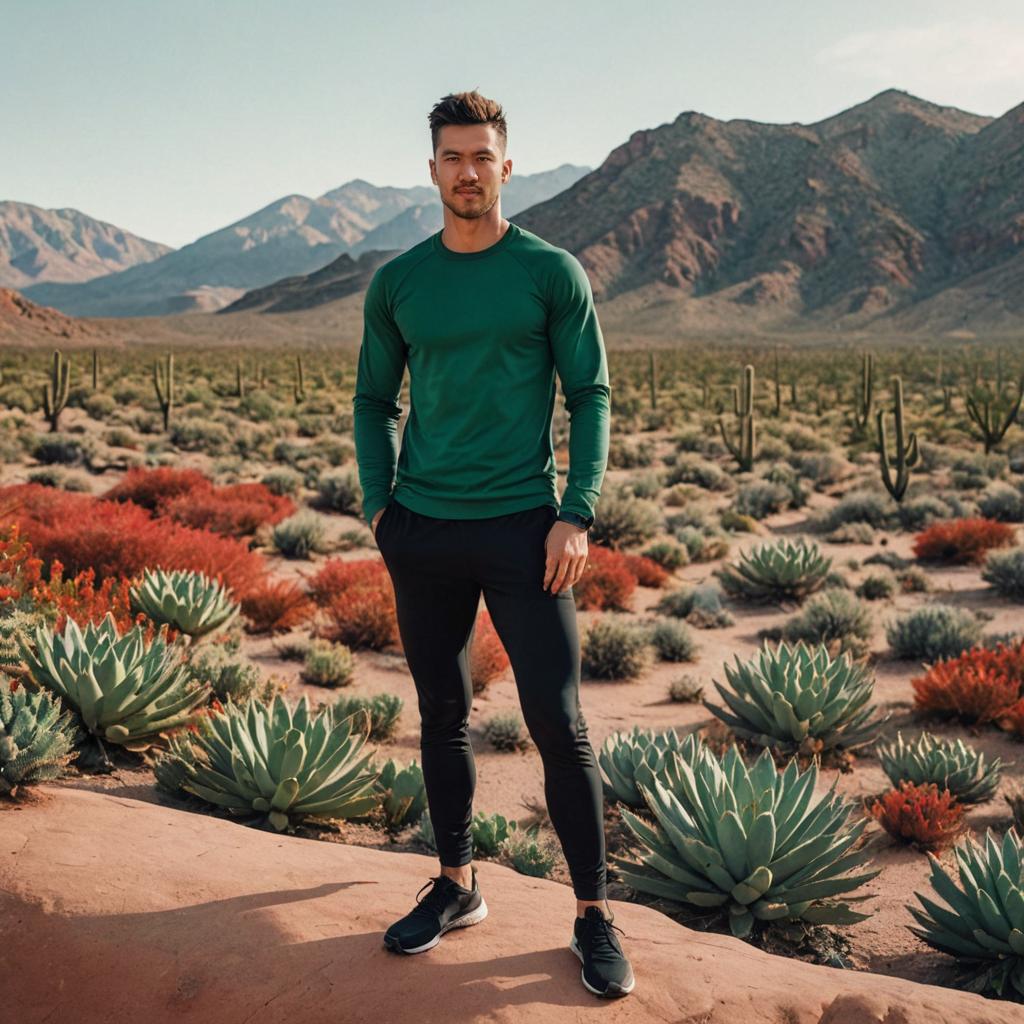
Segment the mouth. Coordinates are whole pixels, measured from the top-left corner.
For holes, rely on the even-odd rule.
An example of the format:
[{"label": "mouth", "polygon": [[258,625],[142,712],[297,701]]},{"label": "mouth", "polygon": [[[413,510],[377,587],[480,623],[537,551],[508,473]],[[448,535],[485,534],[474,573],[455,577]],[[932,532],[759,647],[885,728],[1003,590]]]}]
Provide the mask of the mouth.
[{"label": "mouth", "polygon": [[460,189],[456,191],[460,194],[472,195],[473,194],[479,194],[480,190],[474,189]]}]

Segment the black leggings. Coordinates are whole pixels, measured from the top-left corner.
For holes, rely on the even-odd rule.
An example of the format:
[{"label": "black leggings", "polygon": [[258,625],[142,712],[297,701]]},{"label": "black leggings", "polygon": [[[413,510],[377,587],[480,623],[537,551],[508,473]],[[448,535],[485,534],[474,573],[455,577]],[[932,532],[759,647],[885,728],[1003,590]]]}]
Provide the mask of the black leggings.
[{"label": "black leggings", "polygon": [[421,755],[427,801],[442,866],[463,866],[472,860],[471,818],[477,772],[467,728],[473,696],[469,657],[481,591],[495,628],[510,659],[524,721],[543,761],[546,806],[569,867],[576,898],[601,901],[607,897],[602,782],[579,701],[580,657],[575,601],[570,587],[555,595],[543,588],[546,535],[557,517],[555,505],[544,505],[502,516],[479,519],[443,519],[419,514],[392,498],[377,524],[377,543],[394,585],[399,630],[407,662],[416,687],[421,721]]}]

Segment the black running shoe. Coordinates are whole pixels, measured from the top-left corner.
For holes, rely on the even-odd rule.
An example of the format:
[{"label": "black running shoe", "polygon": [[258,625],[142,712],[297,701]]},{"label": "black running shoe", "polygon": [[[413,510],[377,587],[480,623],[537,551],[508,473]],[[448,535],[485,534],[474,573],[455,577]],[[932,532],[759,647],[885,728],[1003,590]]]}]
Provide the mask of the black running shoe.
[{"label": "black running shoe", "polygon": [[594,994],[604,997],[617,997],[626,995],[634,988],[635,980],[629,960],[625,956],[613,930],[623,931],[612,923],[613,919],[606,919],[598,906],[587,906],[583,919],[577,915],[570,947],[582,962],[581,976],[584,986]]},{"label": "black running shoe", "polygon": [[[390,926],[384,936],[384,945],[392,951],[413,954],[425,951],[436,945],[444,933],[452,929],[476,924],[486,918],[488,910],[477,883],[477,869],[472,866],[472,889],[464,888],[443,873],[432,878],[433,886],[428,894],[421,900],[417,899],[417,906],[408,914]],[[419,889],[421,893],[429,882]]]}]

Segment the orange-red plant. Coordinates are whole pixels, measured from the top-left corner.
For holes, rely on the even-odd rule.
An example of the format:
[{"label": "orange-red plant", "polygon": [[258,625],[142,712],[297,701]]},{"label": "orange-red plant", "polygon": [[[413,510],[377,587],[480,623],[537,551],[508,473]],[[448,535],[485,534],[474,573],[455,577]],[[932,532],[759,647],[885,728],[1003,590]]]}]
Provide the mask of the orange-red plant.
[{"label": "orange-red plant", "polygon": [[171,467],[158,467],[154,468],[132,467],[119,483],[103,494],[104,500],[129,501],[152,512],[156,512],[168,501],[179,496],[212,489],[213,483],[196,469],[179,469]]},{"label": "orange-red plant", "polygon": [[630,600],[637,584],[637,576],[629,569],[625,554],[596,544],[590,544],[588,552],[588,559],[581,578],[572,586],[577,607],[582,610],[614,610],[629,611]]},{"label": "orange-red plant", "polygon": [[164,501],[160,506],[161,513],[178,522],[190,527],[209,530],[225,536],[244,536],[254,534],[261,525],[277,523],[296,511],[296,506],[289,497],[276,495],[261,483],[242,483],[182,494]]},{"label": "orange-red plant", "polygon": [[939,792],[936,783],[917,785],[904,781],[896,788],[889,791],[871,805],[870,813],[891,836],[904,842],[912,843],[925,850],[936,850],[951,843],[967,829],[963,819],[963,808],[947,788]]},{"label": "orange-red plant", "polygon": [[669,580],[669,573],[662,565],[647,556],[636,554],[624,554],[626,567],[636,576],[639,585],[646,587],[661,588]]},{"label": "orange-red plant", "polygon": [[385,565],[380,559],[329,559],[308,584],[314,600],[325,610],[326,622],[321,631],[321,635],[354,648],[378,649],[399,642],[393,585]]},{"label": "orange-red plant", "polygon": [[928,561],[938,561],[955,564],[980,563],[990,549],[1013,545],[1017,533],[1011,524],[982,517],[974,517],[935,522],[915,536],[913,551],[917,558]]},{"label": "orange-red plant", "polygon": [[942,660],[928,667],[924,675],[912,679],[916,707],[922,710],[955,715],[967,721],[982,724],[1000,721],[1019,702],[1024,686],[1024,640],[1011,645],[997,644],[995,648],[974,647],[953,658]]},{"label": "orange-red plant", "polygon": [[248,591],[242,599],[241,604],[242,613],[248,620],[247,631],[253,633],[277,633],[286,632],[309,620],[315,610],[315,605],[310,596],[293,580],[278,579],[266,581]]},{"label": "orange-red plant", "polygon": [[470,651],[470,667],[472,683],[474,693],[480,693],[486,688],[487,684],[508,668],[509,658],[495,628],[489,612],[482,609],[477,619]]}]

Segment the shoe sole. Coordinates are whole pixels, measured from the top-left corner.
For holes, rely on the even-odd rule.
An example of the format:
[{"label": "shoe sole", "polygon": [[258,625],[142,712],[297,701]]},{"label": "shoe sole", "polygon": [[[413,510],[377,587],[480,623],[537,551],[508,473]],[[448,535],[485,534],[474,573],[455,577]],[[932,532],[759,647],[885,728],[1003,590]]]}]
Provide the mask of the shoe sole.
[{"label": "shoe sole", "polygon": [[[586,989],[599,997],[612,998],[624,996],[631,992],[635,986],[635,977],[631,978],[628,987],[612,982],[606,991],[599,991],[589,984],[584,975],[584,971],[581,967],[581,980]],[[584,964],[584,957],[574,935],[568,946]]]},{"label": "shoe sole", "polygon": [[390,950],[407,954],[414,954],[426,951],[437,945],[443,935],[452,929],[470,926],[478,923],[487,917],[488,909],[483,897],[478,907],[460,917],[454,918],[444,924],[436,936],[428,942],[416,947],[403,947],[397,937],[384,936],[384,945]]}]

